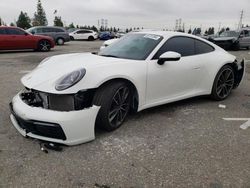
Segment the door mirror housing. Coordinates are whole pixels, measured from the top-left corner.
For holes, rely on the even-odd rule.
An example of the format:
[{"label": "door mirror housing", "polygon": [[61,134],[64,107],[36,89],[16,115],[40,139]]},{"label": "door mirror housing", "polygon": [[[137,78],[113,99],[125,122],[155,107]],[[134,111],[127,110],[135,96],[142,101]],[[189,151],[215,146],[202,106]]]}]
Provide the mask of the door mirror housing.
[{"label": "door mirror housing", "polygon": [[166,61],[179,61],[181,57],[181,54],[180,54],[176,52],[169,51],[164,53],[159,57],[157,64],[158,63],[159,65],[163,65]]},{"label": "door mirror housing", "polygon": [[36,33],[33,31],[31,31],[31,34],[34,35]]}]

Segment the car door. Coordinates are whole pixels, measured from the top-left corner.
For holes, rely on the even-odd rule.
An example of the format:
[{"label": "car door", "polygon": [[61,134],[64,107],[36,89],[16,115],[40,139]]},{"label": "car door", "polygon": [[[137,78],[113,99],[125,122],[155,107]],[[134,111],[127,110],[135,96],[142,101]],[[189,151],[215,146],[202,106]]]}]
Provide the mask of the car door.
[{"label": "car door", "polygon": [[[162,46],[152,59],[148,63],[147,86],[146,93],[147,91],[146,102],[148,104],[155,104],[169,102],[174,101],[178,99],[183,99],[189,97],[193,95],[199,91],[199,81],[202,77],[204,73],[204,68],[202,65],[199,57],[195,55],[195,40],[192,38],[179,36],[171,38],[166,42]],[[171,51],[175,52],[180,53],[182,57],[179,61],[166,61],[163,65],[159,65],[157,62],[160,56],[167,51]]]},{"label": "car door", "polygon": [[5,28],[0,28],[0,50],[6,50],[8,48],[8,44],[7,40],[8,36]]},{"label": "car door", "polygon": [[86,35],[85,30],[80,30],[78,31],[77,31],[75,35],[75,39],[82,40],[86,39],[85,33]]},{"label": "car door", "polygon": [[250,45],[250,31],[248,30],[243,30],[241,33],[240,43],[241,47],[249,47]]},{"label": "car door", "polygon": [[6,30],[8,35],[7,42],[8,42],[8,46],[10,50],[18,49],[22,49],[26,48],[26,44],[25,37],[26,39],[25,33],[24,31],[17,28],[7,28]]},{"label": "car door", "polygon": [[13,50],[18,49],[27,49],[34,48],[34,37],[31,35],[25,32],[25,31],[18,28],[7,28],[6,30],[8,35],[7,42],[10,50],[13,49]]}]

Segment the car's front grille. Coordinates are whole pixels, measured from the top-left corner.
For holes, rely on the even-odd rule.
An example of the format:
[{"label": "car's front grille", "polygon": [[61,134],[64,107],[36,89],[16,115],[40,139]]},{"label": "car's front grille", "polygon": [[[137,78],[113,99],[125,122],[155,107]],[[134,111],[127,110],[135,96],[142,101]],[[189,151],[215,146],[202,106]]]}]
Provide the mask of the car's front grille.
[{"label": "car's front grille", "polygon": [[37,107],[58,111],[68,111],[81,110],[85,108],[91,107],[95,89],[84,91],[80,91],[76,94],[54,94],[42,92],[26,88],[23,92],[21,92],[20,96],[23,101],[30,106]]}]

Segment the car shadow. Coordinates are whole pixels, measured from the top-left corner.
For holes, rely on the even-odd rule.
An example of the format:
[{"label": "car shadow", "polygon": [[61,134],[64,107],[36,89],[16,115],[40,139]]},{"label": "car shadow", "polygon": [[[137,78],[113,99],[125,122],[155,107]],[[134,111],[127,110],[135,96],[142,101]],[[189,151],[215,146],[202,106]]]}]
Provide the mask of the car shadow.
[{"label": "car shadow", "polygon": [[[178,111],[178,109],[186,107],[186,106],[203,104],[208,103],[214,102],[218,102],[219,101],[214,101],[209,98],[209,96],[197,96],[199,97],[195,97],[178,101],[176,102],[169,103],[146,109],[134,114],[132,114],[127,118],[128,120],[126,121],[132,121],[136,120],[138,121],[143,120],[145,116],[155,116],[163,113],[167,115],[175,113],[175,111]],[[113,134],[110,132],[108,132],[97,127],[96,126],[95,131],[96,137],[102,137],[106,135]]]}]

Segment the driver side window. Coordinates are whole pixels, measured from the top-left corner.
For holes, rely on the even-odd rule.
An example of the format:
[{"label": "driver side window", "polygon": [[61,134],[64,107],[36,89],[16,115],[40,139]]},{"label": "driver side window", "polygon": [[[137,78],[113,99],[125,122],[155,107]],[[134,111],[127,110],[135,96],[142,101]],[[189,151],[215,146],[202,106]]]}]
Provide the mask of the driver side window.
[{"label": "driver side window", "polygon": [[174,37],[172,38],[171,38],[167,41],[163,45],[155,55],[153,59],[159,59],[160,56],[164,53],[168,51],[172,51],[181,54],[182,57],[195,55],[195,43],[194,39],[187,37]]}]

